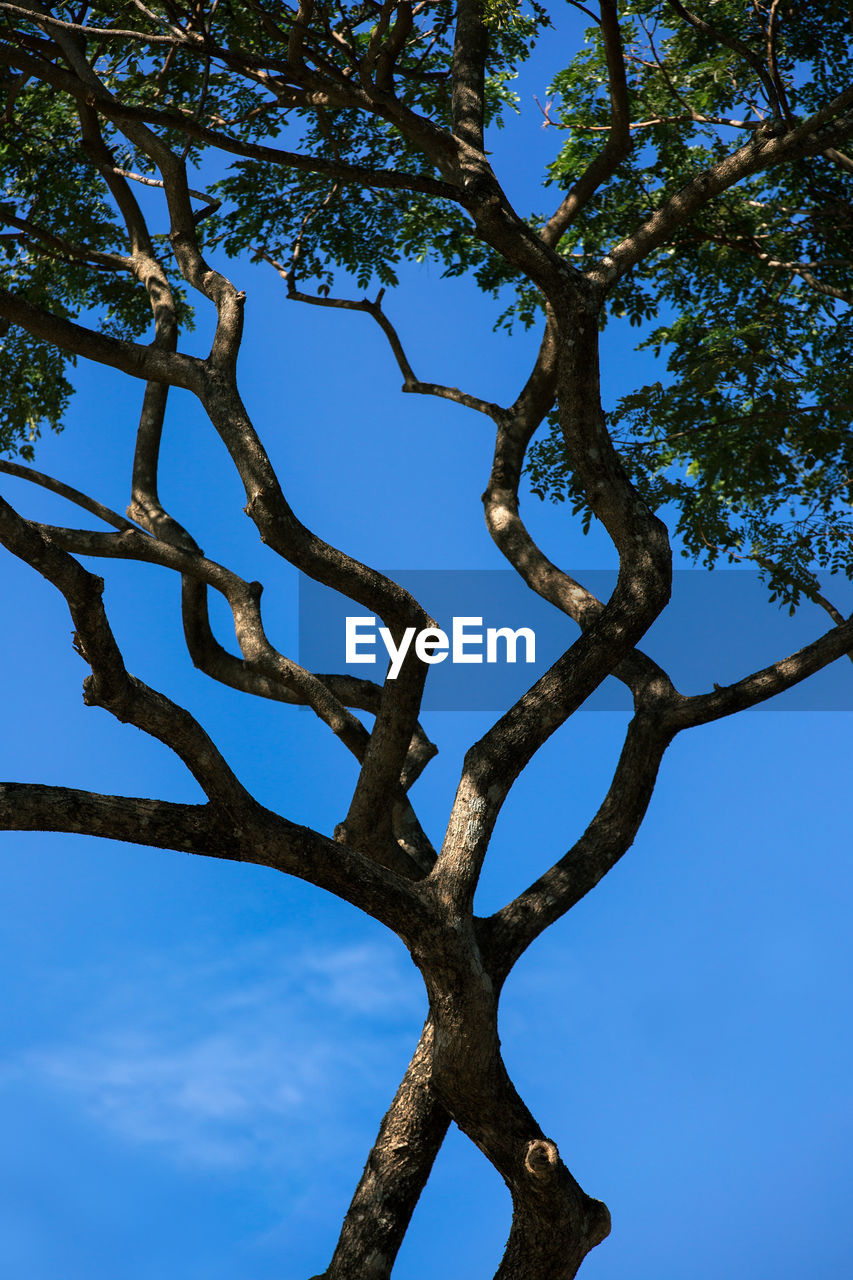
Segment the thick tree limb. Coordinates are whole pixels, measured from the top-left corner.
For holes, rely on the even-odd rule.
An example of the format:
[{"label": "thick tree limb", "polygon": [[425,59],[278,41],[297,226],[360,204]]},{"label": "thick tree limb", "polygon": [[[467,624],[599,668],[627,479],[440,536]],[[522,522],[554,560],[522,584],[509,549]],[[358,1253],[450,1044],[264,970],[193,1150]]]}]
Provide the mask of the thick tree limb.
[{"label": "thick tree limb", "polygon": [[[173,569],[182,574],[184,627],[191,656],[206,673],[244,691],[312,708],[363,764],[371,738],[358,720],[347,711],[334,692],[335,685],[377,714],[382,707],[381,689],[372,685],[372,697],[364,687],[369,683],[340,678],[319,679],[271,646],[261,622],[259,584],[249,583],[196,551],[144,535],[124,520],[119,535],[31,524],[56,547],[78,554],[135,560]],[[403,776],[388,783],[389,795],[397,794],[397,802],[388,809],[394,841],[376,847],[398,872],[416,879],[430,870],[436,857],[405,793],[435,751],[418,725],[407,750]],[[216,642],[210,629],[205,600],[198,595],[210,585],[226,597],[232,610],[243,659],[234,658]],[[0,467],[29,478],[25,468],[0,463]],[[101,506],[79,494],[88,509]],[[67,490],[63,496],[70,497],[77,491]]]},{"label": "thick tree limb", "polygon": [[101,597],[103,584],[0,500],[0,541],[34,568],[64,594],[75,624],[79,647],[93,671],[84,686],[87,704],[103,706],[122,722],[131,723],[164,743],[182,759],[210,799],[220,817],[245,836],[242,859],[284,871],[324,887],[410,938],[416,915],[422,910],[413,889],[405,890],[406,880],[360,854],[264,809],[243,787],[204,730],[187,711],[127,673],[104,612]]},{"label": "thick tree limb", "polygon": [[[587,1196],[563,1163],[555,1143],[547,1138],[516,1091],[502,1061],[497,1026],[497,991],[483,964],[470,915],[453,916],[453,927],[448,929],[442,909],[438,929],[426,928],[412,952],[427,985],[435,1034],[432,1070],[432,1089],[458,1125],[485,1154],[505,1180],[513,1200],[513,1226],[498,1278],[547,1276],[551,1280],[572,1280],[585,1255],[610,1232],[610,1216],[604,1204]],[[436,883],[436,906],[442,898],[442,888]]]},{"label": "thick tree limb", "polygon": [[[292,516],[264,451],[245,415],[232,382],[242,326],[242,295],[219,273],[210,271],[200,252],[189,198],[185,167],[159,138],[143,125],[124,124],[126,135],[150,157],[162,174],[172,224],[171,241],[182,273],[188,282],[215,302],[218,318],[211,354],[205,364],[208,385],[217,374],[216,396],[204,398],[214,424],[228,423],[228,445],[245,481],[247,468],[262,476],[260,488],[270,495],[280,517],[289,527],[288,550],[284,550],[282,540],[269,537],[269,541],[292,561],[292,533],[308,534]],[[391,838],[390,815],[377,831],[374,817],[377,798],[398,784],[417,720],[426,668],[412,660],[383,699],[369,743],[347,821],[347,828],[361,843],[369,838],[383,844]],[[85,60],[75,38],[56,35],[74,70],[96,103],[116,102]],[[363,586],[367,573],[350,560],[309,535],[301,538],[304,551],[310,549],[315,568],[319,559],[326,573],[313,574],[326,582],[333,559]],[[378,575],[371,575],[375,586],[382,582],[385,608],[379,610],[393,630],[399,623],[387,617],[388,596],[400,599],[406,595]],[[162,419],[162,397],[152,397],[151,424],[155,434]],[[250,513],[256,510],[257,491],[247,486]],[[427,622],[421,610],[421,626]]]},{"label": "thick tree limb", "polygon": [[419,1197],[447,1131],[451,1119],[430,1088],[434,1034],[432,1020],[428,1019],[407,1071],[385,1117],[348,1211],[330,1264],[321,1280],[387,1280]]},{"label": "thick tree limb", "polygon": [[[412,625],[419,631],[432,623],[420,605],[396,583],[325,543],[301,524],[287,503],[268,459],[230,379],[209,378],[203,401],[210,418],[230,452],[244,483],[248,499],[246,510],[258,527],[262,540],[297,567],[380,615],[399,642],[401,630]],[[410,657],[396,681],[386,681],[384,695],[357,788],[357,801],[346,822],[352,823],[353,839],[366,840],[375,798],[386,793],[386,788],[395,786],[404,769],[406,756],[417,724],[426,666]]]},{"label": "thick tree limb", "polygon": [[554,315],[558,346],[557,387],[563,433],[568,454],[592,510],[601,521],[619,553],[620,563],[615,589],[600,615],[569,649],[467,753],[451,816],[434,874],[458,909],[469,909],[497,815],[515,779],[543,743],[629,654],[670,598],[671,556],[666,527],[652,514],[629,482],[605,425],[600,400],[598,325],[595,310],[564,302]]},{"label": "thick tree limb", "polygon": [[314,832],[259,807],[236,824],[216,805],[185,805],[143,798],[106,795],[71,788],[9,782],[0,784],[0,830],[51,831],[94,836],[254,864],[290,874],[325,889],[362,910],[398,933],[412,935],[422,908],[414,892],[393,873]]},{"label": "thick tree limb", "polygon": [[484,143],[485,67],[488,44],[488,34],[483,20],[480,0],[457,0],[457,15],[451,71],[451,92],[454,135],[468,146],[482,152]]},{"label": "thick tree limb", "polygon": [[61,832],[106,838],[135,844],[242,861],[242,843],[223,821],[221,812],[210,804],[190,805],[143,798],[107,795],[67,787],[8,782],[0,784],[0,830]]},{"label": "thick tree limb", "polygon": [[[586,629],[600,617],[605,606],[589,591],[549,559],[536,544],[520,515],[518,493],[526,451],[531,438],[553,403],[557,382],[557,343],[555,322],[552,315],[548,321],[536,362],[527,383],[514,404],[496,415],[497,431],[491,474],[483,499],[486,523],[494,542],[532,590]],[[639,698],[650,681],[654,682],[657,696],[667,677],[661,668],[636,649],[612,671]]]},{"label": "thick tree limb", "polygon": [[107,335],[65,319],[30,303],[5,289],[0,288],[0,317],[20,326],[36,337],[69,353],[87,358],[137,378],[166,383],[186,389],[196,389],[201,377],[203,362],[194,357],[165,351]]}]

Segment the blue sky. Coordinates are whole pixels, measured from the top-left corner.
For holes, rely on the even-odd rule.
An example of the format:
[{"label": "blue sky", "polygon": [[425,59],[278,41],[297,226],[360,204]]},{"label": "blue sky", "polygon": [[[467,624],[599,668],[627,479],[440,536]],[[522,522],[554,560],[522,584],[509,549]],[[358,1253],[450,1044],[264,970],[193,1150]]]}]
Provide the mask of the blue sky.
[{"label": "blue sky", "polygon": [[[373,1135],[417,1038],[425,1003],[417,973],[397,940],[347,906],[269,871],[78,837],[5,834],[0,962],[6,979],[0,1062],[0,1267],[25,1280],[273,1280],[306,1280],[325,1265]],[[850,713],[758,711],[684,735],[670,750],[647,821],[631,852],[601,886],[531,950],[507,984],[502,1026],[505,1057],[519,1088],[583,1185],[611,1205],[614,1234],[583,1266],[589,1280],[841,1279],[853,1242],[848,1204],[853,1151],[849,798]],[[399,395],[399,373],[370,318],[288,305],[275,273],[241,265],[230,274],[249,293],[240,386],[299,516],[325,538],[379,567],[482,569],[503,567],[481,520],[491,445],[488,423],[454,405]],[[85,667],[73,651],[63,602],[27,568],[4,562],[5,777],[194,801],[197,787],[165,749],[80,700]],[[195,673],[179,642],[178,586],[164,570],[107,563],[107,606],[132,671],[190,707],[263,802],[328,832],[344,814],[354,772],[345,753],[310,713],[251,702]],[[549,742],[505,806],[479,895],[482,912],[498,907],[564,851],[595,809],[616,759],[624,714],[583,712]],[[268,632],[289,653],[296,647],[296,574],[257,543],[224,450],[188,396],[173,395],[164,446],[161,497],[211,555],[264,582]],[[493,309],[427,267],[410,271],[389,304],[418,375],[505,401],[519,389],[532,354],[532,338],[492,334]],[[508,1198],[497,1176],[464,1138],[451,1133],[397,1264],[400,1280],[492,1275],[509,1226]],[[83,368],[65,434],[40,442],[37,465],[123,511],[141,389],[111,372]],[[485,713],[430,712],[425,725],[442,750],[413,793],[428,830],[439,837],[465,748],[490,722]],[[501,139],[513,191],[533,190],[554,139],[528,95],[545,91],[538,62],[524,81],[525,113]],[[551,557],[571,567],[612,568],[611,550],[595,535],[585,540],[564,511],[526,497],[523,512]],[[610,400],[650,370],[616,331],[606,334],[605,392]],[[52,496],[10,480],[3,489],[26,515],[74,524],[73,513]],[[759,613],[732,618],[732,631],[759,634]],[[205,323],[190,341],[205,349]]]}]

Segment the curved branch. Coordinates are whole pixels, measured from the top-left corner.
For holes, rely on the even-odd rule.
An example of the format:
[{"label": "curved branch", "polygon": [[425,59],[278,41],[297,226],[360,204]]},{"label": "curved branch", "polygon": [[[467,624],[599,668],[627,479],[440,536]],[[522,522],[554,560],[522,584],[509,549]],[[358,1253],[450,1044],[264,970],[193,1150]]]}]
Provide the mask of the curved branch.
[{"label": "curved branch", "polygon": [[[208,265],[201,252],[184,159],[175,155],[164,140],[142,123],[127,120],[121,127],[126,137],[145,154],[160,171],[170,219],[170,243],[185,281],[216,305],[217,321],[208,363],[212,368],[231,371],[235,368],[242,333],[244,293],[237,290],[225,276]],[[76,34],[57,28],[52,36],[77,77],[71,91],[80,104],[81,118],[85,124],[84,106],[91,111],[117,105],[117,100],[88,61],[83,40]]]},{"label": "curved branch", "polygon": [[569,851],[524,892],[480,925],[487,966],[496,984],[501,985],[519,957],[540,934],[584,897],[612,868],[632,844],[649,806],[662,756],[677,730],[663,725],[660,715],[641,711],[631,721],[611,784],[601,805],[584,832]]},{"label": "curved branch", "polygon": [[[318,678],[276,650],[265,635],[260,613],[260,583],[248,583],[201,553],[145,535],[129,525],[120,535],[31,524],[31,528],[63,551],[86,555],[135,560],[173,569],[182,575],[182,612],[188,648],[194,663],[210,676],[243,691],[292,704],[310,706],[363,765],[372,737],[333,692],[336,685],[348,694],[355,693],[359,701],[368,701],[378,717],[382,710],[382,691],[374,685],[376,697],[369,698],[359,686],[364,682]],[[392,805],[385,805],[393,841],[371,841],[371,849],[380,861],[415,880],[430,871],[436,856],[405,793],[435,751],[418,725],[406,752],[403,774],[386,784]],[[223,594],[230,605],[243,658],[239,660],[218,644],[210,628],[205,590],[210,585]]]},{"label": "curved branch", "polygon": [[[102,706],[122,722],[131,723],[162,742],[181,758],[207,795],[227,814],[236,815],[255,809],[256,802],[238,780],[210,738],[190,713],[128,673],[102,604],[103,581],[88,573],[73,557],[52,543],[39,529],[23,519],[0,498],[0,540],[14,554],[35,569],[63,594],[76,628],[76,647],[93,671],[83,684],[86,704]],[[135,535],[127,533],[103,537],[127,537]]]},{"label": "curved branch", "polygon": [[499,406],[454,387],[419,380],[415,375],[396,329],[382,308],[385,289],[381,289],[373,301],[366,298],[359,300],[307,294],[296,287],[296,274],[300,248],[297,242],[289,269],[265,250],[259,256],[277,271],[285,283],[289,299],[315,306],[362,312],[370,315],[380,327],[387,339],[404,380],[402,392],[427,395],[449,400],[484,414],[493,419],[501,412]]},{"label": "curved branch", "polygon": [[[531,438],[553,404],[557,380],[557,338],[555,321],[550,315],[536,362],[526,385],[513,406],[497,415],[497,431],[491,474],[483,498],[486,523],[494,542],[531,590],[573,619],[585,631],[601,616],[605,606],[588,589],[550,561],[533,539],[520,515],[518,494],[525,454]],[[664,687],[674,692],[664,670],[636,649],[616,667],[612,673],[630,688],[637,701],[650,686],[659,698]]]},{"label": "curved branch", "polygon": [[[127,174],[116,166],[115,160],[102,135],[97,115],[88,104],[79,104],[78,110],[85,149],[104,177],[122,215],[131,247],[133,270],[146,289],[155,323],[155,334],[151,345],[153,349],[173,352],[177,349],[178,328],[176,307],[168,279],[156,255],[144,215],[127,181]],[[198,550],[195,542],[183,528],[165,512],[159,499],[157,478],[160,446],[168,396],[168,385],[149,380],[144,394],[137,434],[133,466],[131,502],[126,513],[155,536],[192,550]]]},{"label": "curved branch", "polygon": [[93,671],[83,685],[86,704],[102,706],[123,722],[132,724],[161,741],[181,758],[210,799],[219,818],[240,841],[240,859],[293,874],[326,889],[372,915],[410,941],[423,908],[411,881],[360,853],[263,808],[241,785],[201,725],[185,710],[128,673],[104,612],[101,597],[103,584],[0,499],[0,541],[62,591],[75,624],[78,649]]},{"label": "curved branch", "polygon": [[108,523],[120,532],[128,530],[133,531],[135,527],[129,520],[80,491],[48,475],[5,459],[0,459],[0,471],[35,484],[55,493]]}]

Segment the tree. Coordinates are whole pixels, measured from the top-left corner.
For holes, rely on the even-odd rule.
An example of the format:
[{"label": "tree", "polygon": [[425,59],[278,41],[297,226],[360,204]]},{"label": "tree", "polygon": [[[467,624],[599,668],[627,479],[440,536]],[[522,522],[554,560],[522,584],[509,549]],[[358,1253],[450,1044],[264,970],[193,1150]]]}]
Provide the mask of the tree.
[{"label": "tree", "polygon": [[[550,168],[551,209],[522,217],[504,192],[485,137],[512,104],[509,80],[549,21],[543,8],[460,0],[459,5],[142,6],[4,4],[3,284],[4,448],[30,462],[40,423],[59,427],[71,389],[66,366],[82,356],[144,384],[127,518],[80,491],[9,460],[1,468],[69,499],[113,531],[48,527],[0,506],[3,545],[60,591],[72,615],[77,650],[89,665],[84,700],[170,747],[205,793],[202,805],[27,783],[3,784],[0,817],[3,829],[76,832],[256,864],[306,880],[366,912],[403,941],[425,982],[430,1012],[408,1070],[380,1127],[326,1277],[387,1276],[451,1120],[480,1148],[510,1188],[514,1218],[498,1277],[571,1277],[610,1230],[608,1209],[582,1189],[516,1090],[501,1057],[497,1018],[500,990],[520,956],[599,882],[630,847],[650,803],[662,757],[678,733],[749,708],[799,683],[852,650],[853,626],[821,592],[820,570],[850,572],[851,375],[849,361],[850,168],[853,101],[843,6],[714,4],[697,15],[676,2],[600,3],[588,43],[555,78],[544,118],[565,141]],[[261,586],[210,557],[159,499],[159,451],[171,391],[189,392],[223,441],[246,493],[246,513],[273,554],[382,620],[394,645],[434,624],[423,606],[395,581],[328,543],[301,521],[241,398],[238,368],[245,300],[238,271],[210,265],[224,254],[270,263],[295,302],[367,314],[387,339],[408,393],[444,398],[487,418],[495,434],[494,463],[483,500],[491,538],[529,588],[580,626],[578,639],[467,751],[442,842],[434,848],[408,795],[435,749],[418,721],[430,665],[413,651],[385,683],[305,670],[269,641],[261,617]],[[348,812],[330,833],[299,825],[253,796],[194,714],[130,673],[104,607],[104,584],[78,557],[140,561],[180,575],[185,646],[201,673],[250,696],[311,708],[359,765]],[[638,645],[670,600],[670,525],[686,552],[700,559],[752,559],[784,604],[819,603],[834,625],[802,648],[726,686],[687,697]],[[504,801],[533,758],[611,673],[630,688],[634,710],[610,785],[591,821],[564,856],[494,914],[477,916],[473,896]],[[530,374],[509,406],[418,378],[383,302],[408,260],[430,260],[500,300],[503,323],[542,330]],[[520,516],[519,491],[534,433],[549,424],[527,463],[538,494],[568,499],[578,521],[604,530],[620,562],[613,594],[604,602],[543,554]],[[603,327],[626,317],[667,361],[666,373],[603,414],[598,344]],[[194,304],[216,324],[207,356],[181,349]],[[217,639],[208,610],[211,588],[229,604],[240,656]]]}]

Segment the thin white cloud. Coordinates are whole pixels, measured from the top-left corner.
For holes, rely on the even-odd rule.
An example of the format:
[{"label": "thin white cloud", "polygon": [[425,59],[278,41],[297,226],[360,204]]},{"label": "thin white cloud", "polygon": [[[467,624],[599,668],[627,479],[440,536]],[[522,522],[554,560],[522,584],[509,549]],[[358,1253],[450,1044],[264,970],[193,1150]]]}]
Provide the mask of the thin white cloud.
[{"label": "thin white cloud", "polygon": [[134,972],[103,988],[101,1002],[87,1009],[85,1028],[59,1042],[31,1049],[6,1066],[25,1070],[32,1081],[63,1097],[97,1124],[125,1141],[156,1147],[177,1163],[212,1168],[236,1168],[263,1163],[284,1173],[303,1164],[305,1144],[334,1149],[353,1131],[353,1117],[369,1098],[373,1125],[395,1086],[386,1064],[389,1047],[402,1068],[417,1035],[424,1004],[420,980],[404,953],[392,945],[372,942],[321,953],[308,952],[283,964],[279,938],[268,935],[222,957],[213,952],[151,957]]}]

